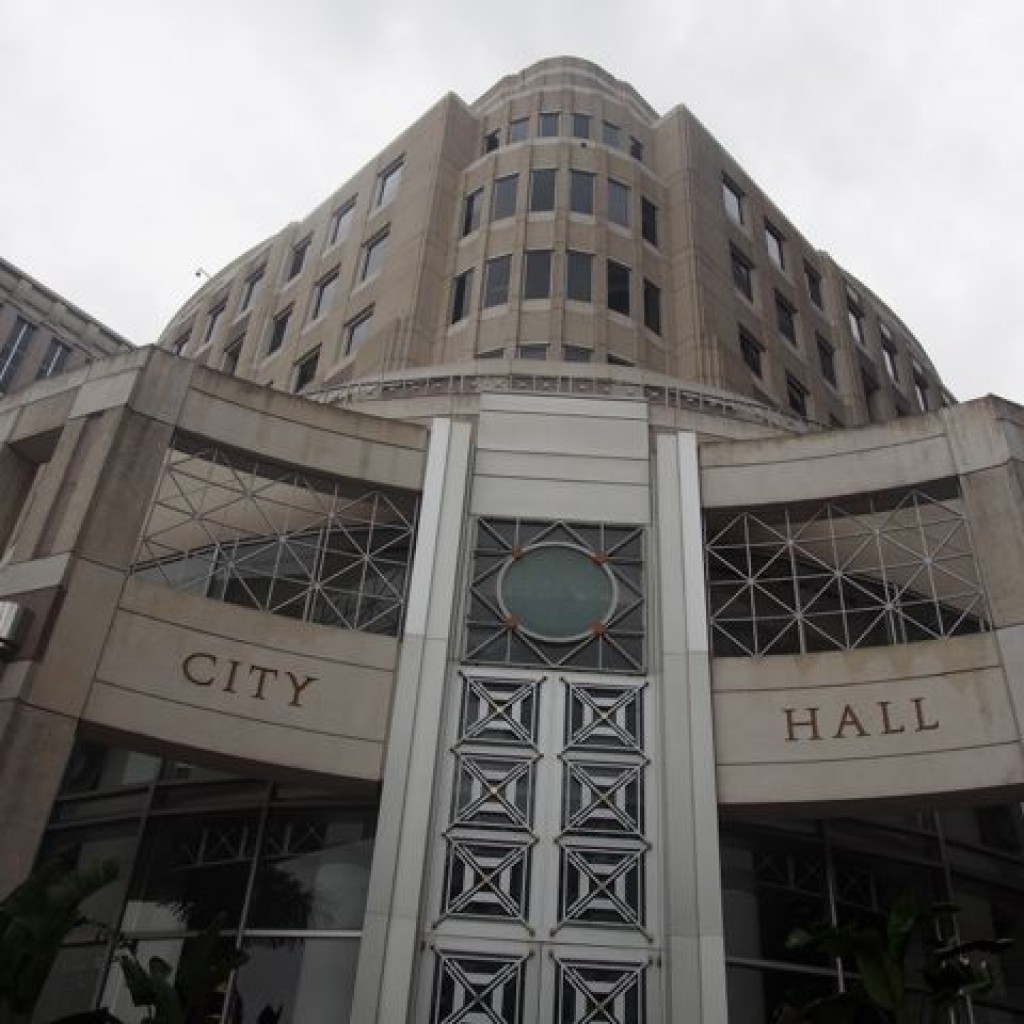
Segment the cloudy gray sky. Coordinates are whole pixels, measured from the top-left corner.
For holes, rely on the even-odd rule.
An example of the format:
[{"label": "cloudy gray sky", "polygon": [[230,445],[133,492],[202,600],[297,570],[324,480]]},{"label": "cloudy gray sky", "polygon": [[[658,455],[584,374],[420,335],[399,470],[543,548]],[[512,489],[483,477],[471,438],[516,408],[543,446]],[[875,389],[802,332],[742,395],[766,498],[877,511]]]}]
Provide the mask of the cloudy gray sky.
[{"label": "cloudy gray sky", "polygon": [[390,0],[376,4],[320,0],[0,0],[0,253],[136,343],[149,343],[194,287],[197,265],[213,272],[245,248],[307,212],[448,90],[470,101],[501,76],[544,56],[566,53],[592,59],[631,83],[661,112],[683,102],[707,125],[813,243],[827,250],[889,302],[925,345],[947,382],[962,399],[993,391],[1024,403],[1024,333],[1016,300],[1024,280],[1024,0],[520,0],[511,4],[472,0]]}]

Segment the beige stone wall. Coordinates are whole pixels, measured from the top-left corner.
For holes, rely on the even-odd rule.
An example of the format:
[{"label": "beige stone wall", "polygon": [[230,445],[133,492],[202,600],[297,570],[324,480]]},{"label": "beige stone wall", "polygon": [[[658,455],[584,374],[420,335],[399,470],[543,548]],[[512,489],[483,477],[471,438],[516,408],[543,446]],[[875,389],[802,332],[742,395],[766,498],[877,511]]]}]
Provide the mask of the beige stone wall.
[{"label": "beige stone wall", "polygon": [[[0,353],[21,320],[32,327],[31,337],[20,358],[17,370],[9,379],[6,387],[0,394],[11,394],[53,374],[55,367],[52,361],[56,344],[66,349],[57,372],[68,372],[89,363],[131,349],[129,342],[6,260],[0,259]],[[0,355],[0,372],[4,367],[5,359]]]},{"label": "beige stone wall", "polygon": [[8,824],[0,857],[0,891],[17,881],[30,866],[76,731],[89,728],[162,750],[201,751],[227,762],[318,778],[377,780],[380,775],[397,641],[320,627],[181,594],[127,576],[167,449],[176,430],[312,472],[416,491],[422,484],[427,433],[418,426],[329,409],[214,373],[156,349],[140,350],[47,382],[0,403],[0,514],[6,548],[0,561],[0,596],[32,611],[29,628],[14,659],[0,663],[0,817]]},{"label": "beige stone wall", "polygon": [[796,438],[706,444],[701,451],[704,508],[743,508],[861,494],[957,476],[993,632],[903,645],[818,654],[717,658],[712,665],[720,801],[736,805],[803,804],[825,806],[845,801],[952,796],[997,798],[1024,794],[1024,601],[1020,598],[1024,566],[1024,502],[1020,474],[1024,418],[1019,407],[988,399],[889,425]]},{"label": "beige stone wall", "polygon": [[[917,341],[880,299],[809,242],[699,122],[682,106],[660,117],[631,87],[586,61],[556,57],[506,77],[469,107],[452,95],[438,103],[314,212],[241,257],[201,288],[165,330],[160,341],[205,363],[284,390],[293,390],[298,362],[319,352],[311,387],[416,367],[521,355],[520,346],[544,346],[546,363],[587,351],[595,364],[625,363],[697,384],[724,388],[788,411],[787,372],[806,392],[806,416],[824,426],[886,421],[921,410],[916,377],[929,410],[944,405],[943,387]],[[523,300],[525,253],[534,249],[553,253],[551,298]],[[592,302],[566,299],[567,257],[568,250],[592,254]],[[630,315],[608,311],[605,268],[609,259],[631,269]],[[512,256],[508,302],[486,308],[482,305],[488,259]],[[539,168],[557,172],[554,211],[529,213],[530,174]],[[573,170],[594,175],[594,214],[570,211],[570,175]],[[491,215],[495,181],[518,175],[516,215],[494,221]],[[387,229],[389,251],[378,276],[361,281],[365,244]],[[380,173],[403,160],[402,186],[383,211],[374,205]],[[730,249],[740,251],[754,269],[754,296],[748,301],[733,285]],[[630,224],[614,224],[608,216],[610,181],[629,189]],[[643,288],[646,280],[661,291],[661,332],[645,327]],[[339,281],[330,312],[311,322],[318,287],[335,270]],[[745,366],[738,341],[741,327],[764,349],[760,377]],[[452,324],[453,287],[459,275],[472,272],[467,315]],[[743,194],[743,224],[733,223],[722,205],[723,175]],[[784,339],[777,326],[776,293],[793,309],[796,320],[796,343]],[[849,323],[847,287],[854,288],[863,314],[863,342],[854,341]],[[354,212],[347,240],[331,245],[333,217],[351,202]],[[657,207],[657,244],[641,237],[641,200]],[[479,227],[464,233],[464,201],[479,190],[483,198]],[[372,310],[366,341],[355,356],[347,353],[352,324]],[[834,349],[836,385],[825,380],[818,351],[818,336]],[[782,237],[785,266],[774,267],[766,241],[766,222]],[[806,266],[821,274],[822,309],[810,299]],[[881,350],[883,324],[890,334],[897,378],[891,377]],[[309,241],[301,274],[288,278],[294,246]],[[281,348],[269,353],[274,320],[289,314]],[[558,114],[558,135],[540,137],[540,117]],[[590,138],[572,137],[575,114],[590,117]],[[526,140],[511,141],[511,125],[526,124]],[[250,281],[261,272],[261,284],[245,310]],[[605,123],[618,129],[618,144],[605,143]],[[870,403],[865,396],[864,379],[874,382]]]}]

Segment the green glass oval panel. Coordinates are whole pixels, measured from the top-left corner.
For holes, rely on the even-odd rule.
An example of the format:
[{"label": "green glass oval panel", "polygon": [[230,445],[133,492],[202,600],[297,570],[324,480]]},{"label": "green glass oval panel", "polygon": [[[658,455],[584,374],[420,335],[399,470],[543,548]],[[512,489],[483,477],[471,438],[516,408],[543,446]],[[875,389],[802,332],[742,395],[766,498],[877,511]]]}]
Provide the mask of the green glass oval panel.
[{"label": "green glass oval panel", "polygon": [[525,552],[503,571],[499,584],[499,597],[506,612],[517,620],[522,630],[543,639],[567,641],[585,636],[595,625],[609,618],[615,603],[615,584],[609,571],[594,561],[586,551],[564,545],[540,545]]}]

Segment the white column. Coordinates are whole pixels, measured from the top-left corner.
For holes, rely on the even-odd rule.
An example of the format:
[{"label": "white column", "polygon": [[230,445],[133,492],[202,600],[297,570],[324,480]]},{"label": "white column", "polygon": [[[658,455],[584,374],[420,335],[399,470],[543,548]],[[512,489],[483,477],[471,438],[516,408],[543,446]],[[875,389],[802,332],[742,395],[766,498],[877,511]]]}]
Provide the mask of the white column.
[{"label": "white column", "polygon": [[727,1013],[709,648],[704,573],[699,468],[695,434],[658,434],[656,441],[657,496],[656,521],[660,659],[660,741],[664,831],[665,925],[668,1020],[726,1024]]},{"label": "white column", "polygon": [[460,561],[460,544],[465,511],[470,452],[470,426],[438,418],[432,424],[404,632],[394,693],[377,834],[351,1018],[352,1024],[393,1024],[407,1020],[417,955],[431,808],[447,661],[447,650]]}]

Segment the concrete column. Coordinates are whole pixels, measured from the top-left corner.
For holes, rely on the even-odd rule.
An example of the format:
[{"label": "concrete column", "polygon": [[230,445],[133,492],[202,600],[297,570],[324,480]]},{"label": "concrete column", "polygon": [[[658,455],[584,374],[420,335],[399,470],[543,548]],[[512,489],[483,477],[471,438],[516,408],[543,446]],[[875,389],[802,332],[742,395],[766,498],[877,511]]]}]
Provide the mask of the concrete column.
[{"label": "concrete column", "polygon": [[661,789],[663,793],[667,1020],[725,1024],[727,1016],[709,645],[704,578],[699,473],[696,438],[694,434],[658,435],[655,452],[657,476],[656,529],[660,608],[659,635],[661,649],[660,706]]},{"label": "concrete column", "polygon": [[464,523],[470,452],[470,425],[439,419],[432,424],[407,613],[394,695],[378,827],[351,1018],[352,1024],[392,1024],[408,1020],[418,949],[432,798],[447,662],[447,648],[459,572],[462,527]]}]

